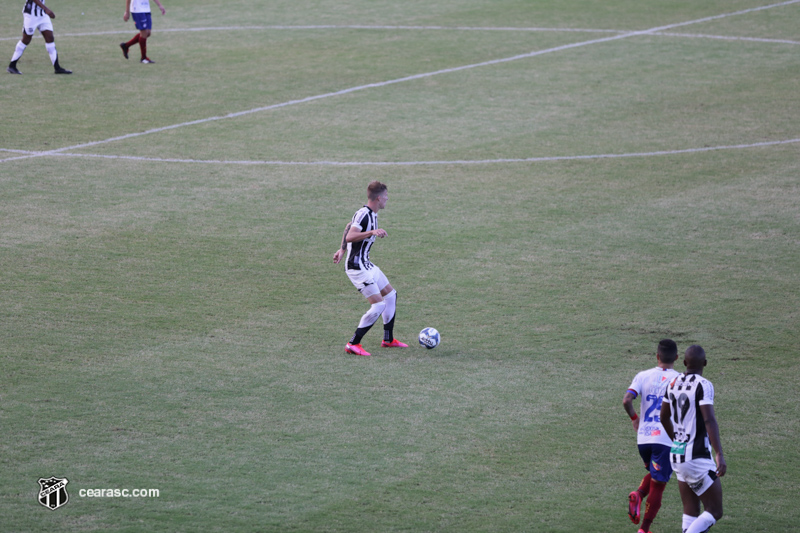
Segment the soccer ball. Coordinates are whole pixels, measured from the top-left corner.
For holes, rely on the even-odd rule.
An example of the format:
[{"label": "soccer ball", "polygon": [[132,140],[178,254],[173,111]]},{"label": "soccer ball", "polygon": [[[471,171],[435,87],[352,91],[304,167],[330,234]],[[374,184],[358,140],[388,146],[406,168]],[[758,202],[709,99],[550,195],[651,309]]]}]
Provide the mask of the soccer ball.
[{"label": "soccer ball", "polygon": [[440,342],[440,335],[438,331],[434,328],[430,327],[426,327],[420,332],[418,337],[420,345],[428,349],[435,348]]}]

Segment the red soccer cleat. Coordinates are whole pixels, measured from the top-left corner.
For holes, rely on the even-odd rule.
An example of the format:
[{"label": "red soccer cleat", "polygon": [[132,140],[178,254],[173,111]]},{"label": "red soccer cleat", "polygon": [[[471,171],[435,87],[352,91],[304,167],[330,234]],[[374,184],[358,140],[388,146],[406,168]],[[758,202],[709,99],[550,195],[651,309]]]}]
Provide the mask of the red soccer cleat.
[{"label": "red soccer cleat", "polygon": [[402,348],[406,348],[409,346],[406,344],[401,342],[396,339],[395,339],[390,342],[388,342],[384,340],[381,345],[383,347]]},{"label": "red soccer cleat", "polygon": [[357,355],[362,356],[370,356],[371,354],[363,349],[362,345],[358,344],[354,345],[348,342],[345,348],[345,352],[348,353]]},{"label": "red soccer cleat", "polygon": [[640,493],[636,490],[629,494],[629,508],[628,513],[631,520],[634,524],[638,524],[640,520],[641,498]]}]

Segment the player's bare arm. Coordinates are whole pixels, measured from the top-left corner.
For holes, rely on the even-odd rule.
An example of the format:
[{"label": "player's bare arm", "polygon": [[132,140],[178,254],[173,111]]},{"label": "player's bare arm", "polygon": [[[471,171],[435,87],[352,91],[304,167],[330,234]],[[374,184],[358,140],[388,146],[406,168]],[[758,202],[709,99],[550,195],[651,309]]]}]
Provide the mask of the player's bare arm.
[{"label": "player's bare arm", "polygon": [[350,228],[345,237],[346,242],[359,242],[370,238],[373,236],[380,238],[384,238],[388,235],[386,231],[382,229],[377,229],[369,231],[364,232],[360,231],[357,227],[350,227]]},{"label": "player's bare arm", "polygon": [[631,419],[634,430],[638,432],[640,420],[633,405],[634,395],[630,392],[626,392],[623,399],[623,407],[626,412]]},{"label": "player's bare arm", "polygon": [[700,405],[700,411],[703,417],[707,432],[709,441],[715,452],[715,461],[717,465],[717,470],[716,474],[720,477],[724,476],[727,469],[727,465],[723,455],[718,424],[715,417],[715,413],[713,405]]},{"label": "player's bare arm", "polygon": [[344,255],[347,247],[347,243],[346,238],[352,223],[348,222],[346,226],[343,234],[342,241],[340,247],[334,254],[333,260],[335,264],[339,263]]},{"label": "player's bare arm", "polygon": [[166,12],[164,7],[159,0],[154,0],[157,5],[159,8],[163,16]]},{"label": "player's bare arm", "polygon": [[352,223],[348,222],[346,226],[344,231],[340,248],[344,251],[347,247],[347,242],[346,238],[351,227]]},{"label": "player's bare arm", "polygon": [[129,20],[130,16],[130,4],[131,0],[126,0],[125,7],[125,12],[123,16],[123,21],[127,22]]}]

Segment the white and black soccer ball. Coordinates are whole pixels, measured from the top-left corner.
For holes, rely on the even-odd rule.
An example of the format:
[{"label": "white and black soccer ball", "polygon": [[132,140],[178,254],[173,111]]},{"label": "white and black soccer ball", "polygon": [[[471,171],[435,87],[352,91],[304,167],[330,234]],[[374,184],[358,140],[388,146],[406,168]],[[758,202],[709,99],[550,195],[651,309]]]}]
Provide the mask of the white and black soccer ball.
[{"label": "white and black soccer ball", "polygon": [[420,332],[418,337],[420,345],[428,349],[435,348],[440,342],[440,335],[438,331],[434,328],[430,327],[426,327]]}]

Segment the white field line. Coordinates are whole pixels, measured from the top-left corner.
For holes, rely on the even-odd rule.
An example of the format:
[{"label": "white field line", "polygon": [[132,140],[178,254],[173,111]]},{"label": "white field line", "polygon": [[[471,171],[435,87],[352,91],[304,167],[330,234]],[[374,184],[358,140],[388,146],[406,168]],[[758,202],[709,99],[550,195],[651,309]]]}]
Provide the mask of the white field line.
[{"label": "white field line", "polygon": [[700,34],[675,33],[673,32],[660,32],[656,34],[662,36],[688,38],[711,39],[734,41],[755,42],[764,43],[770,43],[783,44],[800,45],[800,41],[778,39],[760,38],[744,37]]},{"label": "white field line", "polygon": [[[526,27],[481,27],[459,26],[454,27],[444,26],[414,26],[392,25],[259,25],[255,26],[225,26],[157,29],[159,33],[176,33],[222,31],[269,31],[336,30],[368,30],[391,31],[432,31],[513,32],[566,32],[589,33],[625,33],[630,30],[574,28]],[[59,33],[59,38],[78,37],[86,37],[128,34],[130,30],[126,30],[77,33]],[[15,41],[20,39],[16,36],[0,38],[0,41]]]},{"label": "white field line", "polygon": [[[800,143],[800,138],[785,140],[767,141],[756,143],[672,150],[615,154],[598,154],[563,156],[549,156],[526,158],[507,158],[476,160],[462,160],[378,162],[348,162],[326,161],[299,162],[287,161],[247,160],[204,160],[177,158],[159,158],[149,157],[93,154],[61,153],[52,155],[62,157],[91,158],[121,160],[128,160],[144,162],[225,165],[258,166],[352,166],[356,167],[377,166],[413,166],[436,165],[472,165],[506,163],[529,163],[586,160],[631,158],[661,156],[709,152],[724,150],[737,150]],[[38,152],[27,152],[32,155],[38,155]]]},{"label": "white field line", "polygon": [[197,125],[281,108],[352,93],[373,88],[379,88],[405,82],[423,79],[443,74],[454,73],[481,67],[501,64],[566,50],[643,35],[650,35],[685,26],[712,21],[798,3],[800,0],[789,0],[779,3],[677,23],[655,27],[645,30],[628,32],[607,37],[574,43],[514,56],[408,76],[391,80],[363,85],[332,92],[215,117],[210,117],[110,138],[61,148],[31,155],[0,159],[0,163],[15,160],[54,155],[69,151],[120,141],[188,126]]},{"label": "white field line", "polygon": [[[630,30],[575,28],[519,27],[458,27],[436,26],[380,26],[358,25],[299,25],[297,26],[229,26],[159,29],[159,33],[175,33],[221,31],[259,31],[282,30],[324,30],[328,29],[343,30],[351,29],[358,30],[379,30],[390,31],[394,30],[427,31],[522,32],[588,33],[606,33],[623,34],[630,33]],[[656,32],[652,35],[676,37],[699,38],[770,43],[800,44],[800,41],[764,38],[698,34]],[[126,34],[130,31],[106,31],[102,32],[76,33],[59,34],[59,38],[78,37],[85,37]],[[0,41],[16,41],[19,37],[0,37]]]}]

